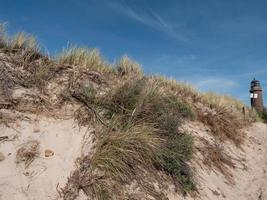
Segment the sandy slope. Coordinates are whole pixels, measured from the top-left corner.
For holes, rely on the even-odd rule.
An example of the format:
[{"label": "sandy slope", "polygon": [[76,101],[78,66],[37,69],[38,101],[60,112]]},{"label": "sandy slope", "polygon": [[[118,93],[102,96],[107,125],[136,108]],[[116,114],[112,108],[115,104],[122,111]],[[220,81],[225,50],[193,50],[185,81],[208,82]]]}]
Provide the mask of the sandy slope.
[{"label": "sandy slope", "polygon": [[[36,116],[33,116],[29,121],[21,121],[16,123],[14,128],[9,128],[1,127],[0,136],[6,135],[10,137],[17,136],[17,138],[13,141],[0,142],[0,152],[2,152],[6,158],[0,162],[0,200],[43,200],[58,199],[58,193],[56,189],[57,184],[63,188],[70,173],[75,167],[75,159],[80,156],[83,147],[82,145],[85,141],[89,142],[88,147],[90,146],[90,141],[86,140],[86,135],[89,131],[85,128],[80,128],[71,120],[57,120],[50,118],[40,118]],[[30,140],[36,140],[40,142],[40,155],[26,169],[24,163],[17,164],[15,163],[16,151],[21,145]],[[49,149],[53,151],[54,155],[50,157],[45,157],[45,149]]]},{"label": "sandy slope", "polygon": [[[12,128],[8,128],[2,125],[0,128],[0,136],[8,135],[10,139],[16,136],[14,140],[10,141],[0,141],[0,151],[5,157],[4,161],[0,161],[0,200],[46,200],[51,200],[60,199],[56,188],[57,184],[63,187],[71,171],[75,169],[75,161],[84,151],[89,151],[92,146],[92,142],[90,130],[78,127],[73,120],[66,120],[49,118],[33,115],[27,120],[16,121]],[[204,200],[225,199],[234,200],[238,199],[242,200],[263,200],[267,198],[267,125],[260,123],[256,123],[247,130],[247,138],[242,150],[236,148],[231,144],[226,144],[225,149],[233,157],[237,159],[235,169],[231,169],[233,176],[234,183],[232,185],[218,172],[209,170],[198,162],[193,163],[197,180],[199,183],[199,198]],[[16,151],[21,145],[30,140],[38,140],[40,143],[40,155],[26,169],[23,163],[15,164]],[[196,137],[210,138],[209,134],[205,131],[208,129],[201,124],[192,124],[187,127]],[[50,149],[54,151],[54,155],[50,157],[45,157],[44,154],[45,149]],[[184,198],[170,193],[169,198],[174,200]],[[194,161],[199,161],[197,155]],[[185,199],[192,199],[190,196]]]},{"label": "sandy slope", "polygon": [[[199,165],[200,162],[194,163],[196,177],[199,184],[199,197],[196,199],[211,200],[219,199],[236,200],[267,200],[267,125],[262,123],[254,123],[247,131],[247,138],[244,145],[242,146],[243,150],[239,149],[228,143],[224,145],[224,149],[228,152],[229,155],[236,159],[234,162],[236,166],[234,169],[230,169],[233,176],[233,183],[228,182],[219,172],[209,170],[203,165]],[[206,138],[206,139],[210,136],[204,132],[208,129],[198,123],[197,125],[192,125],[189,129],[194,135]],[[170,195],[170,199],[180,199],[182,198],[175,195]],[[196,157],[194,161],[199,161],[200,157]],[[191,199],[193,198],[187,197],[184,199]]]}]

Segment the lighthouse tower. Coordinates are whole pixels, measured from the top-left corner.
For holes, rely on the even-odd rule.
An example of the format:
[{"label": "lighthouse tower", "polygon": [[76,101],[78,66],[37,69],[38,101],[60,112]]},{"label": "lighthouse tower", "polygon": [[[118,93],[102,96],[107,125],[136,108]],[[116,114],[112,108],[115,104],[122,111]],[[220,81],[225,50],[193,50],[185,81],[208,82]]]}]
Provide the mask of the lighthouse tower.
[{"label": "lighthouse tower", "polygon": [[262,89],[260,85],[260,82],[254,78],[251,82],[250,92],[251,106],[253,108],[257,110],[255,111],[262,112],[263,112],[264,106],[263,104]]}]

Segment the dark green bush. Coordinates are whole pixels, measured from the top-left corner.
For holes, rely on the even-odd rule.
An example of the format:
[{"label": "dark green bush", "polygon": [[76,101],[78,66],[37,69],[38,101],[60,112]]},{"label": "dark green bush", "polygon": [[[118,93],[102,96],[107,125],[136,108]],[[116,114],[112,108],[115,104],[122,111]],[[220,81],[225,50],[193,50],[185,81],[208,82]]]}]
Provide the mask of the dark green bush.
[{"label": "dark green bush", "polygon": [[162,149],[157,156],[155,163],[155,165],[158,169],[163,171],[167,174],[172,176],[173,178],[178,180],[180,184],[183,191],[187,192],[191,190],[195,189],[195,184],[193,180],[190,168],[186,162],[186,161],[190,160],[192,156],[193,142],[193,137],[188,134],[175,134],[177,135],[173,136],[167,140],[165,145]]},{"label": "dark green bush", "polygon": [[177,129],[182,121],[187,118],[190,119],[194,118],[194,114],[189,106],[179,100],[176,96],[172,95],[163,95],[154,91],[153,93],[147,95],[141,105],[136,117],[138,119],[147,121],[155,124],[156,128],[160,130],[164,135],[171,136],[177,134]]},{"label": "dark green bush", "polygon": [[264,108],[263,112],[261,113],[261,117],[264,123],[267,123],[267,108]]},{"label": "dark green bush", "polygon": [[128,117],[131,112],[138,106],[138,102],[140,98],[142,90],[142,85],[143,81],[141,80],[142,81],[128,82],[118,88],[115,89],[115,91],[111,91],[111,95],[109,93],[105,99],[103,99],[103,105],[109,109],[109,113],[110,115],[117,114],[122,114],[126,116],[124,117]]}]

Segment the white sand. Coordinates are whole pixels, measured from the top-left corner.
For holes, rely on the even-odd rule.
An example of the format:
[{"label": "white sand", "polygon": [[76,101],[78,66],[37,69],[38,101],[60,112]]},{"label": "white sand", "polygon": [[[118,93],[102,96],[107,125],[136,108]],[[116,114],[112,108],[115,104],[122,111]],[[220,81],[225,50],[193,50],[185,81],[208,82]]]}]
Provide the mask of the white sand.
[{"label": "white sand", "polygon": [[[92,145],[92,134],[85,127],[79,128],[73,120],[64,120],[41,117],[32,115],[28,121],[22,120],[15,123],[12,128],[8,128],[2,125],[0,128],[0,136],[6,135],[10,138],[17,136],[13,141],[0,142],[0,151],[5,156],[4,160],[0,162],[0,200],[53,200],[60,199],[56,187],[58,183],[60,187],[64,187],[70,172],[75,169],[75,160],[85,151],[90,152]],[[247,168],[246,170],[240,162],[235,161],[237,168],[232,169],[234,184],[229,184],[225,178],[219,173],[208,170],[205,166],[193,163],[199,190],[199,199],[206,200],[226,199],[229,200],[263,200],[267,199],[267,177],[266,173],[267,169],[267,125],[260,123],[256,123],[247,130],[247,138],[242,150],[236,148],[230,143],[225,144],[225,149],[229,154],[235,158],[241,159]],[[26,169],[23,163],[15,164],[16,150],[22,146],[20,145],[30,140],[38,140],[40,143],[40,155]],[[186,128],[196,136],[205,138],[209,140],[212,137],[206,132],[207,128],[199,123],[188,124]],[[46,158],[44,155],[46,149],[54,150],[54,155]],[[179,195],[170,193],[169,197],[171,200],[184,199]],[[194,161],[200,161],[200,158],[196,157]],[[85,199],[85,197],[78,197],[79,200]],[[185,199],[193,199],[190,197],[185,197]]]},{"label": "white sand", "polygon": [[[6,158],[0,164],[0,200],[51,200],[58,199],[58,193],[56,189],[58,183],[60,188],[64,186],[71,171],[75,169],[75,159],[81,155],[82,147],[86,134],[90,134],[86,128],[80,128],[71,120],[57,120],[50,118],[32,116],[30,121],[19,121],[14,124],[14,129],[1,126],[0,136],[6,135],[10,137],[17,135],[18,138],[13,141],[0,142],[0,152],[2,152]],[[24,163],[15,164],[16,151],[21,145],[30,140],[36,140],[40,142],[40,155],[25,169]],[[45,150],[48,149],[54,151],[54,155],[50,157],[45,157]],[[86,147],[90,149],[90,142],[87,141],[89,146]]]},{"label": "white sand", "polygon": [[[267,200],[267,125],[262,123],[254,123],[247,131],[247,138],[244,145],[242,146],[243,150],[236,148],[233,144],[227,143],[224,146],[225,151],[231,156],[240,161],[234,161],[236,168],[229,170],[232,172],[234,184],[230,184],[219,172],[210,171],[204,165],[200,165],[193,161],[193,165],[195,168],[195,174],[197,179],[199,191],[199,197],[196,199],[209,200],[218,200],[222,199],[227,200]],[[206,132],[207,128],[198,123],[190,126],[187,128],[194,134],[192,135],[203,137],[209,140],[210,136]],[[173,194],[170,194],[170,200],[183,199],[183,198]],[[196,156],[195,161],[201,162],[201,158]],[[190,197],[185,197],[184,199],[193,199]]]}]

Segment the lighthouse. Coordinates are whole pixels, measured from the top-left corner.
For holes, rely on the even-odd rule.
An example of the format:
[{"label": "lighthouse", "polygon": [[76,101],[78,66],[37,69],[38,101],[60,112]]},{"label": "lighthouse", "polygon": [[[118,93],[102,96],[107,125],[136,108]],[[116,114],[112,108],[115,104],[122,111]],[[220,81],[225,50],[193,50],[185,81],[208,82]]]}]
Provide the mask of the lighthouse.
[{"label": "lighthouse", "polygon": [[263,112],[264,106],[263,104],[262,89],[260,85],[260,82],[254,78],[251,82],[250,91],[251,107],[253,108],[260,113]]}]

